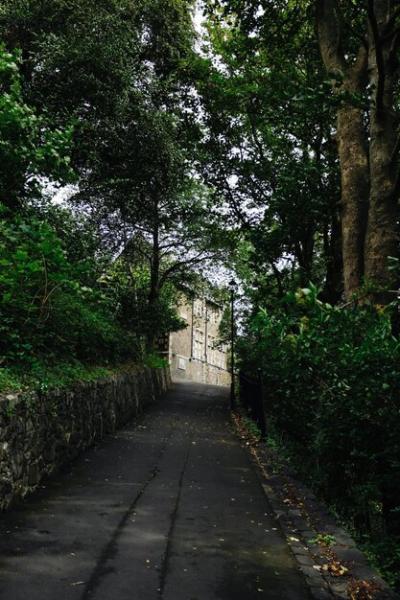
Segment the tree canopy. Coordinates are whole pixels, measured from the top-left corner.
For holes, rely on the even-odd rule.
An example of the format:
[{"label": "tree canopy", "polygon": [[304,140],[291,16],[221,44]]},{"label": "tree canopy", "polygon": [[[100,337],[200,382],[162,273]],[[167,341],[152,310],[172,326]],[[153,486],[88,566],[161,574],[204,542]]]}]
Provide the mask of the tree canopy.
[{"label": "tree canopy", "polygon": [[[0,16],[0,388],[42,384],[56,365],[81,368],[147,360],[157,349],[157,338],[184,326],[175,309],[180,289],[196,290],[210,264],[220,283],[216,295],[227,299],[226,281],[234,275],[239,282],[237,361],[243,372],[260,375],[270,393],[271,437],[285,442],[286,450],[318,492],[328,498],[357,531],[394,585],[398,582],[399,515],[398,456],[399,315],[398,296],[399,281],[400,109],[400,10],[392,0],[349,2],[336,0],[207,0],[200,6],[190,0],[2,0]],[[384,531],[383,542],[376,542],[375,530]]]}]

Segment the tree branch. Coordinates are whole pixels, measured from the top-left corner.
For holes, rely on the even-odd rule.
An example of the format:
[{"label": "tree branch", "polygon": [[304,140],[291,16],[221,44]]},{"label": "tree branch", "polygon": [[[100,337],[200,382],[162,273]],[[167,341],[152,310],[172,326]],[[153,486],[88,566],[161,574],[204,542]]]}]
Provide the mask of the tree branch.
[{"label": "tree branch", "polygon": [[337,0],[317,0],[316,5],[316,29],[321,53],[323,61],[328,72],[336,73],[345,71],[346,65],[344,54],[342,47],[342,37],[340,11]]},{"label": "tree branch", "polygon": [[178,261],[171,266],[163,272],[160,278],[160,289],[172,274],[177,271],[190,265],[198,264],[214,257],[215,253],[204,255],[204,252],[203,252],[190,259],[182,261]]},{"label": "tree branch", "polygon": [[238,203],[233,194],[227,179],[225,179],[225,188],[229,198],[231,206],[235,214],[242,226],[244,230],[249,230],[251,227],[249,222],[246,218],[238,205]]},{"label": "tree branch", "polygon": [[393,12],[383,29],[381,36],[382,41],[386,41],[399,32],[399,27],[394,27],[396,21],[400,16],[400,6],[397,6],[393,11]]}]

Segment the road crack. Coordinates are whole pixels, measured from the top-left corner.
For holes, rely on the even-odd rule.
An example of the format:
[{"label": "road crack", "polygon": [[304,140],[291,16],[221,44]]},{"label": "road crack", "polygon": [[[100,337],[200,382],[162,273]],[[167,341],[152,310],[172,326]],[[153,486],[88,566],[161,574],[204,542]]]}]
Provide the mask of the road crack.
[{"label": "road crack", "polygon": [[188,463],[191,447],[189,444],[180,475],[178,485],[178,491],[174,507],[171,513],[171,521],[167,536],[166,548],[161,562],[160,575],[158,593],[159,597],[162,598],[164,592],[168,571],[172,544],[172,540],[175,528],[183,486],[184,477]]},{"label": "road crack", "polygon": [[172,434],[163,439],[164,440],[155,464],[146,480],[134,498],[115,529],[111,538],[104,548],[98,560],[95,568],[89,580],[86,585],[80,600],[89,600],[100,585],[102,580],[108,573],[112,571],[112,568],[107,568],[107,562],[116,555],[117,551],[118,541],[128,521],[135,511],[138,503],[148,487],[154,480],[160,472],[158,465],[166,450],[168,441]]}]

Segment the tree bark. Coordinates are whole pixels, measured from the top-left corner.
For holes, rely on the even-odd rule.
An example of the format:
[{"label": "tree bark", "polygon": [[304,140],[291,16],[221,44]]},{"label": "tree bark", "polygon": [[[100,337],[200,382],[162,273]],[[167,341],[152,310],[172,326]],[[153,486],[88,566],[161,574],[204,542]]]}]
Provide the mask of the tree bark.
[{"label": "tree bark", "polygon": [[[337,115],[337,138],[341,175],[341,212],[344,291],[346,298],[350,298],[361,287],[364,271],[364,258],[363,254],[369,195],[369,172],[368,149],[363,110],[342,98],[342,103]],[[317,0],[316,22],[320,51],[326,70],[332,78],[332,88],[335,94],[346,95],[364,92],[367,81],[367,49],[361,45],[356,61],[352,64],[347,65],[341,42],[341,17],[337,0]]]},{"label": "tree bark", "polygon": [[364,271],[364,244],[368,210],[369,182],[369,170],[366,137],[364,127],[362,110],[346,104],[338,111],[337,122],[337,134],[338,150],[341,169],[341,216],[344,293],[346,298],[350,298],[362,286]]},{"label": "tree bark", "polygon": [[152,253],[150,271],[150,286],[148,299],[149,305],[153,304],[157,301],[159,294],[160,272],[160,255],[159,240],[158,227],[153,231],[152,240],[153,245],[152,248]]},{"label": "tree bark", "polygon": [[294,252],[299,266],[300,284],[301,287],[305,287],[309,285],[312,280],[312,270],[314,254],[314,243],[315,227],[313,224],[307,223],[304,228],[302,239],[296,242],[294,248]]},{"label": "tree bark", "polygon": [[398,257],[398,202],[399,196],[398,183],[398,169],[396,157],[397,135],[399,124],[399,116],[395,110],[395,98],[399,77],[399,66],[397,58],[398,34],[387,32],[386,28],[393,15],[393,3],[387,0],[370,1],[369,20],[369,69],[370,85],[373,92],[370,116],[370,149],[369,156],[371,181],[368,222],[365,244],[365,281],[373,286],[371,297],[375,303],[384,304],[390,302],[391,298],[387,291],[395,285],[393,274],[388,267],[388,256]]}]

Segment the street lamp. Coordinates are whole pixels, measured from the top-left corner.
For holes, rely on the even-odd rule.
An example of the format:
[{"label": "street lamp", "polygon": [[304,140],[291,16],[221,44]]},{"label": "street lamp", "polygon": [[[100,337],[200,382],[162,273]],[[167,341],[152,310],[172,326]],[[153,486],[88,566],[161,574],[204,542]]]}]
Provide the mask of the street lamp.
[{"label": "street lamp", "polygon": [[229,283],[229,285],[231,296],[231,359],[231,377],[230,400],[230,407],[232,411],[235,409],[235,378],[234,380],[235,372],[235,357],[234,353],[235,339],[234,311],[234,294],[237,286],[236,282],[233,278]]}]

